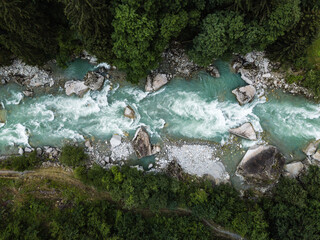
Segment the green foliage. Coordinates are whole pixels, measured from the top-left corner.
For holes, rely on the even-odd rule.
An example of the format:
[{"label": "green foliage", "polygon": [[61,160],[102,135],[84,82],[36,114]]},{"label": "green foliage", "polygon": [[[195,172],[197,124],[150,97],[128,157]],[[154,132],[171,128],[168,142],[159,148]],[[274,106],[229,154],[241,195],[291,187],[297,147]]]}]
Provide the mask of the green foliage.
[{"label": "green foliage", "polygon": [[242,37],[244,33],[244,16],[231,11],[229,12],[221,12],[214,14],[208,15],[204,20],[202,24],[202,31],[193,41],[194,48],[190,51],[190,55],[195,61],[197,63],[204,66],[208,65],[213,62],[214,58],[220,57],[228,50],[232,50],[236,46],[234,46],[238,39]]},{"label": "green foliage", "polygon": [[67,145],[62,148],[62,152],[59,161],[65,165],[75,167],[83,165],[88,158],[88,157],[84,152],[84,151],[83,147],[71,146],[72,145]]},{"label": "green foliage", "polygon": [[316,96],[320,96],[320,70],[316,70],[310,69],[306,74],[305,79],[302,83],[302,85],[306,87],[311,89]]},{"label": "green foliage", "polygon": [[41,160],[37,155],[36,151],[33,151],[33,152],[29,154],[25,154],[21,156],[13,156],[6,160],[2,163],[0,163],[0,168],[13,169],[11,170],[20,171],[29,170],[35,168],[41,161]]},{"label": "green foliage", "polygon": [[[261,2],[247,1],[236,1],[234,7],[236,11],[218,11],[213,14],[209,14],[203,21],[201,27],[201,32],[193,40],[193,47],[189,53],[196,63],[205,66],[212,63],[213,59],[220,57],[230,52],[244,53],[256,49],[265,49],[267,46],[275,41],[299,21],[300,17],[300,9],[298,0],[290,1],[282,0],[272,4],[270,7],[267,0]],[[249,15],[253,18],[249,21],[247,20]],[[265,12],[267,10],[265,15],[261,16],[261,12]]]},{"label": "green foliage", "polygon": [[291,75],[287,75],[286,78],[286,82],[288,82],[290,84],[294,83],[298,83],[304,79],[304,77],[300,75],[296,75],[290,74]]}]

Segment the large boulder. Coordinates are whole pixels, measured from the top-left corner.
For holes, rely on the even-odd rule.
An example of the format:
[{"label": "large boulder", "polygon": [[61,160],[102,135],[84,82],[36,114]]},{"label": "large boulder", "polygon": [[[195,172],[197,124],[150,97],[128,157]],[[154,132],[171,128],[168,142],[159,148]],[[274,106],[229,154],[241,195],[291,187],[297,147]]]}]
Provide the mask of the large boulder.
[{"label": "large boulder", "polygon": [[121,136],[117,134],[114,134],[111,139],[110,141],[111,147],[112,149],[120,145],[121,143]]},{"label": "large boulder", "polygon": [[284,167],[285,172],[285,176],[293,177],[297,177],[303,169],[304,167],[303,163],[299,162],[294,162],[292,163],[286,164]]},{"label": "large boulder", "polygon": [[244,138],[250,140],[254,141],[257,140],[256,132],[255,131],[251,123],[246,123],[237,128],[230,129],[229,132],[233,134]]},{"label": "large boulder", "polygon": [[69,95],[75,94],[81,97],[89,90],[89,87],[85,85],[83,81],[79,81],[72,80],[65,82],[65,89],[66,93],[69,97]]},{"label": "large boulder", "polygon": [[320,150],[319,150],[314,154],[313,153],[312,157],[315,161],[316,160],[320,162]]},{"label": "large boulder", "polygon": [[234,89],[232,92],[236,97],[240,105],[243,105],[252,101],[253,100],[256,93],[256,89],[252,86],[250,85],[248,85],[246,86]]},{"label": "large boulder", "polygon": [[134,119],[135,117],[135,113],[133,109],[131,108],[133,107],[127,106],[126,107],[124,111],[124,116],[130,118],[130,119]]},{"label": "large boulder", "polygon": [[311,156],[315,154],[317,150],[318,146],[320,143],[320,138],[319,140],[313,141],[309,143],[305,149],[303,149],[303,151],[307,156]]},{"label": "large boulder", "polygon": [[90,71],[91,72],[88,72],[84,78],[84,84],[90,88],[90,89],[94,91],[99,90],[102,88],[105,78],[100,74],[99,73]]},{"label": "large boulder", "polygon": [[262,145],[253,147],[248,150],[243,158],[237,168],[237,173],[244,177],[248,183],[254,183],[269,184],[277,180],[285,163],[285,159],[281,154],[276,147],[269,145]]},{"label": "large boulder", "polygon": [[149,135],[144,127],[140,127],[136,132],[135,136],[133,140],[133,145],[137,155],[139,159],[144,157],[152,155],[152,149],[150,141]]},{"label": "large boulder", "polygon": [[145,91],[147,92],[151,92],[159,90],[161,87],[168,83],[168,79],[166,75],[167,74],[158,74],[153,77],[148,75],[147,80],[145,87]]}]

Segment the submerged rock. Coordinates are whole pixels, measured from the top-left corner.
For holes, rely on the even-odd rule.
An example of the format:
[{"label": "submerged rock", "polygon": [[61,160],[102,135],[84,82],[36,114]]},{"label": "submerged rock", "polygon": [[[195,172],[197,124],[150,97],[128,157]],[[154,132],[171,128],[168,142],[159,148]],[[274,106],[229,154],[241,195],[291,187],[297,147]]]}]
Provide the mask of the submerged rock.
[{"label": "submerged rock", "polygon": [[110,141],[111,147],[112,148],[114,148],[121,144],[121,136],[117,134],[114,134],[111,139]]},{"label": "submerged rock", "polygon": [[100,74],[95,72],[89,71],[84,78],[84,84],[90,88],[90,89],[94,91],[99,90],[102,88],[105,78]]},{"label": "submerged rock", "polygon": [[81,97],[89,90],[89,87],[85,85],[83,81],[79,81],[71,80],[72,81],[68,81],[65,83],[65,87],[66,95],[72,95],[73,93]]},{"label": "submerged rock", "polygon": [[254,129],[251,123],[246,123],[237,128],[230,129],[229,132],[236,135],[244,138],[250,140],[254,141],[257,140],[257,137]]},{"label": "submerged rock", "polygon": [[255,183],[261,183],[268,184],[277,180],[280,175],[282,169],[284,165],[285,161],[284,157],[281,154],[276,147],[268,145],[261,145],[253,147],[248,150],[243,158],[237,168],[237,173],[243,176],[248,182]]},{"label": "submerged rock", "polygon": [[310,142],[306,148],[304,150],[303,148],[303,152],[308,156],[311,156],[315,154],[319,144],[320,144],[320,138],[319,140]]},{"label": "submerged rock", "polygon": [[133,107],[127,106],[126,107],[124,111],[124,116],[130,118],[130,119],[134,119],[135,117],[135,113],[133,109],[131,108]]},{"label": "submerged rock", "polygon": [[256,93],[256,89],[252,86],[250,85],[248,85],[246,86],[234,89],[232,92],[236,97],[240,105],[243,105],[252,101],[253,100]]},{"label": "submerged rock", "polygon": [[301,162],[293,162],[295,163],[290,163],[285,165],[284,168],[284,169],[286,173],[285,175],[291,177],[297,177],[300,173],[303,170],[304,166]]},{"label": "submerged rock", "polygon": [[151,146],[149,135],[144,127],[140,127],[136,132],[135,136],[133,140],[133,145],[137,155],[139,159],[144,157],[152,155],[152,151]]},{"label": "submerged rock", "polygon": [[145,91],[147,92],[151,92],[159,90],[161,87],[168,83],[168,79],[166,74],[158,74],[153,77],[148,75],[147,80],[145,87]]}]

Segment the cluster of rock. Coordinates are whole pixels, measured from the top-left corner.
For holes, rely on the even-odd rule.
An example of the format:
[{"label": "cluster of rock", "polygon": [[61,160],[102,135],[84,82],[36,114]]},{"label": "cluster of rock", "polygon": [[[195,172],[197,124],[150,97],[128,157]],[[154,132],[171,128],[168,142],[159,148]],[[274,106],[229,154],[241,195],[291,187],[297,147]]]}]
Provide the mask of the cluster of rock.
[{"label": "cluster of rock", "polygon": [[5,108],[4,110],[4,107],[2,103],[0,101],[0,128],[1,126],[2,125],[6,123],[7,116],[7,112]]},{"label": "cluster of rock", "polygon": [[164,145],[162,150],[160,156],[156,158],[157,168],[161,170],[165,169],[169,171],[169,173],[179,177],[182,171],[189,174],[196,175],[200,177],[205,177],[210,179],[216,184],[229,182],[230,177],[219,157],[215,156],[216,149],[213,145],[188,142],[177,143],[169,142]]},{"label": "cluster of rock", "polygon": [[320,144],[320,139],[315,141],[310,142],[306,148],[303,151],[308,157],[314,164],[320,165],[320,150],[319,146]]},{"label": "cluster of rock", "polygon": [[266,58],[264,52],[255,51],[249,53],[244,56],[238,55],[232,64],[232,68],[236,73],[240,73],[242,79],[248,84],[253,86],[257,89],[281,89],[287,92],[295,94],[302,94],[308,97],[312,97],[312,94],[305,88],[296,85],[295,83],[291,84],[286,83],[285,80],[286,72],[279,69],[279,63],[275,63]]},{"label": "cluster of rock", "polygon": [[29,147],[24,147],[26,148],[19,147],[18,152],[20,155],[32,153],[34,151],[36,151],[38,157],[40,157],[44,159],[58,160],[61,154],[61,149],[59,148],[47,146],[45,146],[41,148],[39,147],[35,148]]},{"label": "cluster of rock", "polygon": [[52,77],[49,72],[39,68],[36,66],[30,66],[26,64],[20,60],[14,60],[14,62],[9,66],[0,67],[0,82],[1,84],[5,84],[9,82],[16,82],[17,84],[25,86],[31,89],[35,88],[36,87],[47,86],[51,86],[50,87],[54,85],[54,81]]},{"label": "cluster of rock", "polygon": [[104,83],[105,77],[99,73],[90,71],[92,72],[87,73],[83,80],[84,81],[76,80],[72,80],[65,82],[65,89],[66,93],[68,96],[74,94],[75,94],[80,97],[84,97],[83,96],[87,91],[91,90],[95,91],[101,89]]},{"label": "cluster of rock", "polygon": [[172,78],[177,77],[190,78],[194,73],[198,71],[203,70],[207,71],[211,76],[216,77],[220,77],[220,74],[217,68],[212,64],[205,69],[199,66],[190,59],[189,58],[180,43],[174,42],[162,55],[162,61],[158,69],[153,70],[147,78],[145,87],[145,91],[150,92],[156,91],[169,82]]}]

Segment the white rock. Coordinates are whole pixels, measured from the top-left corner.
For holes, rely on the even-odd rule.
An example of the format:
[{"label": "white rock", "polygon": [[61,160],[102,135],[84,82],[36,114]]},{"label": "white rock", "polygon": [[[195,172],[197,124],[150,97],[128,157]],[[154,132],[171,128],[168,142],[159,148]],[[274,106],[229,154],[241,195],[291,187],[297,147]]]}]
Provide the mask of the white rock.
[{"label": "white rock", "polygon": [[23,149],[19,147],[18,153],[21,155],[25,154],[24,153],[24,150]]},{"label": "white rock", "polygon": [[167,74],[157,74],[152,80],[150,76],[147,77],[147,81],[145,87],[145,91],[150,92],[159,90],[161,87],[168,83],[168,79],[166,75]]},{"label": "white rock", "polygon": [[151,162],[148,166],[148,169],[150,169],[154,166],[153,165]]},{"label": "white rock", "polygon": [[90,141],[91,140],[86,140],[85,143],[85,147],[90,148],[92,147]]},{"label": "white rock", "polygon": [[83,81],[79,81],[71,80],[72,81],[68,81],[65,83],[65,87],[66,93],[68,96],[73,94],[74,93],[79,96],[82,97],[89,89],[89,87],[85,85]]},{"label": "white rock", "polygon": [[158,145],[153,145],[152,148],[152,155],[159,153],[161,151],[161,147]]},{"label": "white rock", "polygon": [[112,148],[114,148],[120,145],[121,143],[121,136],[117,134],[114,134],[111,139],[110,141],[111,147]]},{"label": "white rock", "polygon": [[314,155],[313,153],[312,158],[315,160],[320,161],[320,150],[318,150]]},{"label": "white rock", "polygon": [[270,73],[266,73],[261,76],[264,78],[271,78],[271,74]]},{"label": "white rock", "polygon": [[33,149],[29,147],[25,147],[24,152],[26,153],[30,153],[34,150]]},{"label": "white rock", "polygon": [[253,100],[256,93],[256,89],[252,86],[250,85],[248,85],[246,86],[234,89],[232,92],[236,97],[236,98],[240,105],[243,105],[252,101]]},{"label": "white rock", "polygon": [[[212,176],[217,184],[224,182],[229,182],[230,177],[224,166],[222,162],[216,160],[214,156],[214,149],[206,145],[201,145],[192,144],[188,145],[184,145],[180,147],[178,146],[167,146],[168,154],[168,161],[176,160],[185,172],[199,176],[203,176],[208,175]],[[161,163],[162,159],[159,160]]]},{"label": "white rock", "polygon": [[254,76],[251,75],[250,71],[242,68],[241,69],[240,67],[239,72],[241,75],[242,80],[244,80],[247,84],[252,85],[254,81]]},{"label": "white rock", "polygon": [[254,129],[251,123],[246,123],[237,128],[230,129],[229,132],[236,135],[253,141],[257,140],[257,137]]},{"label": "white rock", "polygon": [[303,170],[304,166],[301,162],[293,162],[295,163],[290,163],[285,165],[284,168],[284,169],[288,174],[291,177],[297,177],[302,170]]},{"label": "white rock", "polygon": [[308,145],[304,150],[303,148],[303,152],[308,156],[310,156],[314,155],[320,142],[320,139],[316,141],[314,141],[308,144]]},{"label": "white rock", "polygon": [[23,94],[27,97],[32,97],[34,93],[32,92],[34,91],[25,90],[27,91],[23,91]]}]

